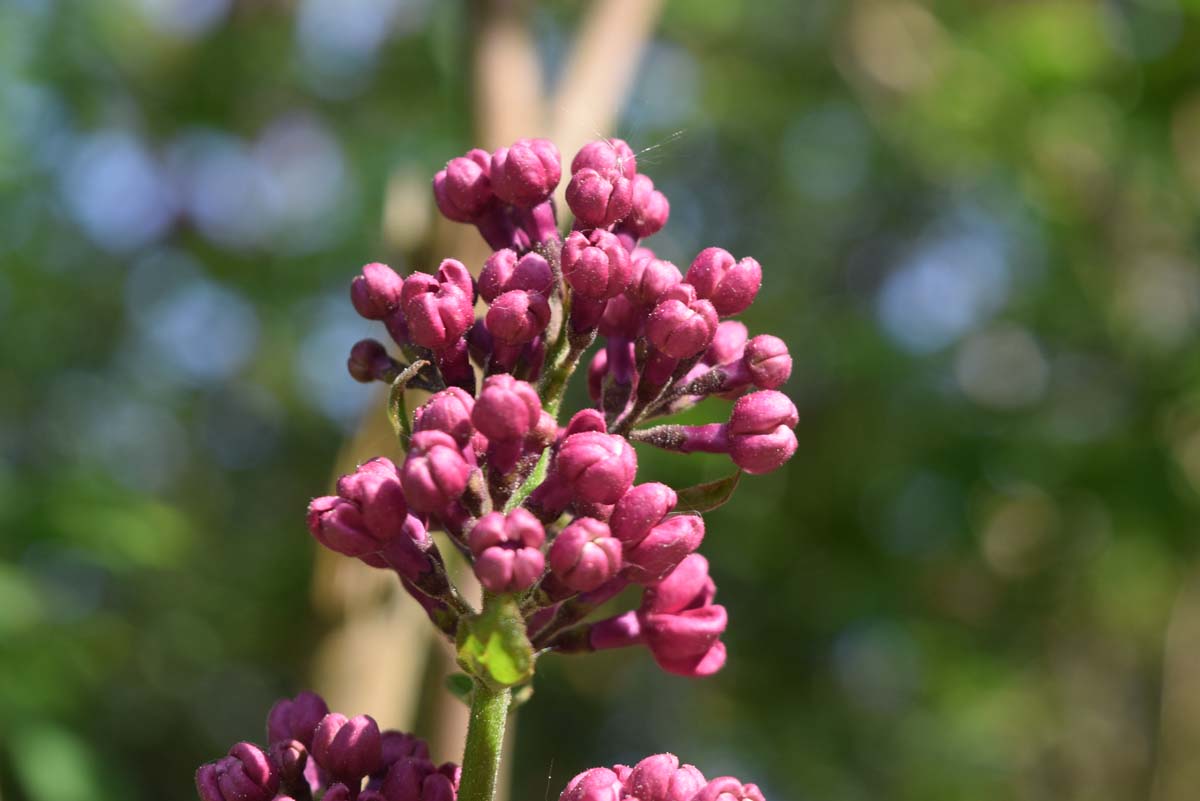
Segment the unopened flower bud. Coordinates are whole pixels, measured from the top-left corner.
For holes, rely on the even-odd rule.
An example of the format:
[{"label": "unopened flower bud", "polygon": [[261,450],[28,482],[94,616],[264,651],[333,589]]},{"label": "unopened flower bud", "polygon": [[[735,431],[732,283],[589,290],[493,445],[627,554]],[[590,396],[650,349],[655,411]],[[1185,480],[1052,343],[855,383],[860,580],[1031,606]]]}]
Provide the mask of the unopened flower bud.
[{"label": "unopened flower bud", "polygon": [[439,767],[434,766],[428,759],[414,758],[406,758],[394,763],[389,769],[381,788],[382,795],[388,801],[454,801],[457,794],[459,770],[455,764],[446,763]]},{"label": "unopened flower bud", "polygon": [[694,676],[710,675],[724,666],[726,652],[719,638],[728,624],[725,608],[711,603],[716,589],[708,575],[708,562],[703,556],[693,553],[685,558],[673,572],[663,580],[647,588],[638,614],[641,637],[662,669],[679,675]]},{"label": "unopened flower bud", "polygon": [[608,526],[603,522],[590,518],[579,518],[566,527],[554,540],[549,555],[551,571],[566,586],[578,592],[588,592],[601,586],[616,574],[621,564],[621,543],[612,536]]},{"label": "unopened flower bud", "polygon": [[428,744],[422,739],[412,734],[396,730],[387,730],[381,734],[381,745],[382,761],[385,766],[390,765],[403,758],[410,758],[429,759],[429,753]]},{"label": "unopened flower bud", "polygon": [[573,175],[566,189],[566,201],[582,228],[606,228],[623,219],[630,213],[632,206],[632,182],[622,175],[604,174],[590,168],[584,168]]},{"label": "unopened flower bud", "polygon": [[619,338],[632,341],[638,336],[643,325],[647,312],[645,308],[635,304],[623,293],[607,300],[599,325],[599,333],[608,338]]},{"label": "unopened flower bud", "polygon": [[744,351],[744,364],[754,384],[763,390],[773,390],[785,383],[791,375],[792,359],[784,342],[780,338],[770,335],[760,335],[751,339],[746,343]]},{"label": "unopened flower bud", "polygon": [[702,773],[692,765],[680,765],[678,758],[671,754],[665,753],[645,758],[634,766],[624,784],[628,795],[643,801],[692,801],[693,797],[705,784],[705,779]]},{"label": "unopened flower bud", "polygon": [[631,211],[621,222],[621,229],[631,234],[636,238],[646,238],[660,231],[665,225],[669,216],[669,202],[664,194],[655,189],[652,179],[643,174],[638,174],[632,178]]},{"label": "unopened flower bud", "polygon": [[388,376],[398,372],[398,367],[387,351],[383,344],[373,339],[362,339],[352,347],[347,363],[348,371],[355,380],[364,383],[369,383],[379,380],[386,381]]},{"label": "unopened flower bud", "polygon": [[481,272],[478,284],[480,294],[486,302],[493,303],[502,293],[520,289],[548,296],[553,288],[553,275],[550,265],[543,256],[535,252],[527,253],[518,259],[516,252],[507,248],[493,252],[486,261]]},{"label": "unopened flower bud", "polygon": [[551,319],[551,310],[547,300],[542,294],[517,289],[502,293],[492,303],[486,315],[486,325],[488,330],[496,340],[507,345],[521,345],[531,341],[545,330]]},{"label": "unopened flower bud", "polygon": [[362,273],[353,279],[350,292],[352,304],[360,316],[372,320],[382,320],[399,306],[404,280],[388,266],[380,263],[369,263],[363,267]]},{"label": "unopened flower bud", "polygon": [[473,223],[494,199],[489,178],[490,154],[480,149],[473,149],[464,156],[451,159],[444,169],[436,174],[433,183],[434,196],[439,209],[446,218],[456,222]]},{"label": "unopened flower bud", "polygon": [[568,436],[561,446],[557,458],[557,471],[576,497],[588,502],[606,504],[616,503],[632,484],[637,468],[636,453],[623,437],[591,431],[586,431]]},{"label": "unopened flower bud", "polygon": [[267,730],[269,744],[297,740],[306,747],[311,747],[313,731],[329,710],[323,698],[316,693],[305,691],[291,699],[285,698],[278,701],[273,705],[268,715]]},{"label": "unopened flower bud", "polygon": [[700,353],[710,345],[718,325],[718,316],[712,304],[707,300],[690,297],[695,293],[687,283],[681,283],[667,291],[647,319],[645,329],[647,339],[661,352],[674,359],[685,359]]},{"label": "unopened flower bud", "polygon": [[698,295],[711,301],[718,314],[723,317],[740,313],[751,305],[762,283],[761,267],[755,259],[748,257],[736,261],[732,255],[720,248],[710,247],[700,252],[689,268],[684,280],[696,287]]},{"label": "unopened flower bud", "polygon": [[751,783],[743,784],[735,777],[728,776],[716,778],[710,781],[694,796],[693,801],[766,801],[758,786]]},{"label": "unopened flower bud", "polygon": [[[351,557],[362,557],[379,551],[387,542],[403,536],[408,507],[396,466],[384,456],[363,463],[353,474],[342,477],[338,483],[338,495],[314,499],[310,504],[307,517],[309,530],[317,540],[330,549]],[[304,740],[293,732],[292,738]]]},{"label": "unopened flower bud", "polygon": [[627,547],[634,547],[644,539],[674,508],[677,502],[677,495],[673,489],[663,483],[651,482],[632,487],[616,504],[609,522],[613,535]]},{"label": "unopened flower bud", "polygon": [[541,403],[536,391],[529,383],[516,379],[509,375],[501,374],[486,379],[475,405],[473,420],[477,429],[490,439],[503,441],[524,439],[540,422],[542,411]]},{"label": "unopened flower bud", "polygon": [[366,776],[379,770],[382,764],[382,749],[381,733],[374,719],[364,714],[350,719],[339,713],[330,713],[318,724],[313,737],[312,755],[319,765],[336,779],[348,783],[356,783]]},{"label": "unopened flower bud", "polygon": [[269,756],[279,773],[282,791],[292,791],[301,792],[307,785],[305,772],[308,761],[308,752],[305,746],[297,740],[284,740],[272,744],[269,750]]},{"label": "unopened flower bud", "polygon": [[640,583],[649,583],[661,580],[674,570],[686,556],[695,552],[703,540],[705,529],[703,518],[695,513],[669,517],[653,527],[636,545],[626,546],[624,556],[630,579]]},{"label": "unopened flower bud", "polygon": [[518,507],[506,515],[500,512],[491,512],[481,517],[469,534],[468,544],[475,557],[475,572],[481,583],[489,591],[498,593],[523,591],[531,586],[543,572],[546,563],[540,549],[545,539],[544,527],[528,510]]},{"label": "unopened flower bud", "polygon": [[521,139],[508,148],[501,148],[492,155],[490,165],[490,174],[493,190],[500,199],[515,206],[526,208],[532,207],[544,201],[551,195],[561,179],[561,168],[559,152],[552,142],[544,139]]},{"label": "unopened flower bud", "polygon": [[560,796],[559,801],[621,801],[623,794],[622,783],[616,773],[606,768],[592,768],[573,777]]},{"label": "unopened flower bud", "polygon": [[571,171],[572,175],[586,168],[592,169],[603,175],[620,175],[632,181],[636,174],[636,156],[628,144],[623,140],[615,138],[590,141],[577,152],[571,163]]},{"label": "unopened flower bud", "polygon": [[650,251],[639,248],[631,260],[631,281],[624,294],[635,303],[645,306],[652,306],[658,303],[663,294],[683,281],[679,270],[673,263],[654,257]]},{"label": "unopened flower bud", "polygon": [[473,301],[469,293],[464,293],[458,282],[442,281],[425,273],[414,273],[405,282],[402,294],[402,304],[409,335],[415,344],[437,351],[444,350],[458,341],[474,321]]},{"label": "unopened flower bud", "polygon": [[279,776],[276,768],[267,755],[255,745],[245,742],[234,744],[227,756],[215,762],[203,765],[197,771],[195,778],[196,787],[201,801],[269,801],[274,798],[279,786]]},{"label": "unopened flower bud", "polygon": [[792,401],[785,394],[772,390],[764,390],[743,396],[734,403],[727,429],[730,456],[737,465],[748,473],[759,474],[773,471],[783,465],[795,453],[797,441],[793,430],[798,422],[798,413]]},{"label": "unopened flower bud", "polygon": [[414,432],[427,431],[441,431],[450,435],[460,447],[466,447],[470,443],[475,432],[471,417],[475,402],[471,394],[458,387],[451,387],[434,394],[425,404],[415,409],[413,427]]},{"label": "unopened flower bud", "polygon": [[587,234],[577,231],[570,234],[563,245],[562,256],[563,276],[575,293],[586,298],[601,300],[614,297],[625,290],[633,275],[628,252],[616,237],[608,231],[596,230]]},{"label": "unopened flower bud", "polygon": [[467,485],[471,469],[454,439],[443,431],[422,431],[413,434],[406,460],[400,472],[403,489],[411,507],[421,514],[439,514],[445,512],[448,506],[461,497]]},{"label": "unopened flower bud", "polygon": [[714,366],[727,364],[743,358],[745,344],[748,340],[748,331],[745,325],[739,321],[725,320],[719,324],[704,358],[705,363]]},{"label": "unopened flower bud", "polygon": [[607,425],[603,414],[595,409],[583,409],[572,416],[558,437],[562,441],[575,434],[590,431],[594,432],[607,433]]}]

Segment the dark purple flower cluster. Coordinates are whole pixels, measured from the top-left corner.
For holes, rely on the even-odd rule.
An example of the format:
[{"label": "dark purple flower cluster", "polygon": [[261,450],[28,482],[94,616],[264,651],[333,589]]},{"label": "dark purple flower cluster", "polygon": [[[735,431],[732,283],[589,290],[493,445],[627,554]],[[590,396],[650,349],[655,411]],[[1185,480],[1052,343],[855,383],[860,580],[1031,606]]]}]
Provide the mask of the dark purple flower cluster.
[{"label": "dark purple flower cluster", "polygon": [[423,740],[399,731],[381,731],[373,719],[365,715],[350,718],[338,713],[330,713],[324,700],[314,693],[304,692],[292,699],[280,699],[269,712],[267,723],[267,749],[247,742],[236,743],[225,757],[200,767],[196,774],[196,787],[203,801],[340,801],[456,801],[460,770],[452,762],[436,766],[430,761],[428,746]]},{"label": "dark purple flower cluster", "polygon": [[593,768],[576,775],[561,794],[559,801],[765,801],[757,785],[741,783],[738,779],[728,776],[707,780],[697,768],[687,764],[681,765],[677,757],[667,752],[645,758],[634,766],[616,765],[611,768]]}]

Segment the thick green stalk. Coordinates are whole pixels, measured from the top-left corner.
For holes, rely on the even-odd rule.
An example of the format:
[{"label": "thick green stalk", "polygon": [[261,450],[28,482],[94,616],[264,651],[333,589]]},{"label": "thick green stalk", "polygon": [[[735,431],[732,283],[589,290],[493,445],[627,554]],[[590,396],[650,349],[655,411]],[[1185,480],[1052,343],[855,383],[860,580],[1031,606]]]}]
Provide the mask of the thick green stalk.
[{"label": "thick green stalk", "polygon": [[462,771],[458,796],[458,801],[493,801],[497,784],[507,716],[511,700],[511,690],[507,688],[497,690],[487,687],[483,682],[476,680],[473,692],[470,717],[465,749],[461,767]]}]

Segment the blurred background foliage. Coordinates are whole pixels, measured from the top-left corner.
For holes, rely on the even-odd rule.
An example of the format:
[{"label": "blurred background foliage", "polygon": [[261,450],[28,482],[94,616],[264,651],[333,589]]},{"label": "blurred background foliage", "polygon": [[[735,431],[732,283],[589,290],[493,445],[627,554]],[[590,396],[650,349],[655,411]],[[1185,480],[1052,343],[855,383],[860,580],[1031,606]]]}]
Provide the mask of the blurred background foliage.
[{"label": "blurred background foliage", "polygon": [[[704,548],[731,616],[729,666],[715,679],[693,683],[661,674],[644,653],[543,660],[534,700],[520,711],[511,798],[552,798],[575,771],[671,748],[712,775],[729,772],[760,782],[771,800],[1195,799],[1200,779],[1200,605],[1195,542],[1200,469],[1200,268],[1195,217],[1200,197],[1200,3],[1195,0],[754,0],[672,0],[642,59],[617,132],[646,153],[639,162],[672,200],[671,224],[650,244],[681,265],[710,243],[761,259],[767,283],[746,324],[786,338],[797,360],[789,390],[801,407],[800,453],[784,471],[744,481],[735,501],[712,515]],[[447,253],[422,253],[432,171],[471,145],[469,6],[448,0],[0,0],[0,732],[0,795],[7,801],[190,799],[192,770],[238,739],[258,739],[269,703],[306,686],[326,620],[312,611],[313,549],[301,521],[306,500],[327,487],[335,455],[373,398],[343,370],[348,345],[372,331],[346,303],[347,280],[364,261],[428,268]],[[533,8],[531,22],[546,75],[560,71],[580,4],[554,1]],[[642,475],[681,486],[728,472],[724,459],[642,453]],[[723,419],[718,402],[693,417]]]}]

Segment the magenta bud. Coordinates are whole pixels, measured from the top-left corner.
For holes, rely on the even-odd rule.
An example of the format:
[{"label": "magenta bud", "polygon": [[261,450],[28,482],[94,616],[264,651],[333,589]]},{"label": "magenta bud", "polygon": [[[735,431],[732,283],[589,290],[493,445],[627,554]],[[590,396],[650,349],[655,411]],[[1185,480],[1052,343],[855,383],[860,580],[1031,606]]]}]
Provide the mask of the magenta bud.
[{"label": "magenta bud", "polygon": [[681,561],[679,565],[664,579],[647,588],[644,594],[641,609],[645,613],[676,613],[691,608],[698,608],[712,604],[716,589],[715,585],[709,575],[708,561],[701,554],[691,554]]},{"label": "magenta bud", "polygon": [[298,741],[306,747],[311,747],[313,732],[323,717],[330,712],[322,696],[306,690],[292,699],[282,698],[273,705],[268,715],[267,727],[268,743],[272,745],[292,740]]},{"label": "magenta bud", "polygon": [[607,433],[607,427],[604,414],[595,409],[583,409],[572,416],[559,436],[561,441],[575,434],[589,431],[594,432]]},{"label": "magenta bud", "polygon": [[412,508],[421,514],[441,514],[462,495],[466,488],[471,470],[453,437],[441,431],[421,431],[413,434],[407,456],[400,474],[404,492]]},{"label": "magenta bud", "polygon": [[439,283],[452,285],[469,298],[473,299],[475,292],[474,280],[469,270],[462,262],[455,259],[444,259],[439,265],[435,277]]},{"label": "magenta bud", "polygon": [[705,354],[704,361],[708,364],[714,366],[727,364],[742,359],[744,354],[744,348],[748,339],[748,331],[745,325],[738,321],[726,320],[720,322],[714,335],[713,340]]},{"label": "magenta bud", "polygon": [[623,790],[621,781],[617,774],[606,768],[592,768],[573,777],[560,796],[559,801],[620,801],[623,797]]},{"label": "magenta bud", "polygon": [[617,337],[631,341],[636,339],[642,328],[646,315],[646,309],[633,303],[626,295],[621,294],[607,300],[599,325],[599,333],[608,338]]},{"label": "magenta bud", "polygon": [[589,396],[593,402],[599,404],[601,400],[604,379],[608,372],[608,364],[607,351],[604,347],[597,350],[588,366],[587,383]]},{"label": "magenta bud", "polygon": [[797,441],[793,430],[798,422],[798,413],[792,401],[785,394],[772,390],[765,390],[745,395],[735,401],[727,428],[730,458],[747,473],[758,474],[770,472],[782,466],[797,450]]},{"label": "magenta bud", "polygon": [[632,276],[632,267],[628,253],[615,235],[603,230],[595,230],[587,234],[577,231],[567,237],[562,250],[562,268],[564,277],[575,293],[583,297],[598,300],[610,298],[620,294],[628,286]]},{"label": "magenta bud", "polygon": [[339,782],[331,785],[322,797],[322,801],[355,801],[355,797],[347,785]]},{"label": "magenta bud", "polygon": [[[396,466],[383,456],[363,464],[354,473],[341,478],[337,485],[338,495],[314,499],[308,507],[307,526],[316,539],[330,549],[348,556],[361,557],[378,552],[389,541],[403,536],[407,512],[406,498]],[[290,737],[306,741],[293,732]]]},{"label": "magenta bud", "polygon": [[397,370],[395,363],[391,358],[383,344],[373,339],[362,339],[352,347],[347,363],[349,373],[357,382],[368,383],[379,380],[387,380],[387,376]]},{"label": "magenta bud", "polygon": [[786,345],[780,338],[770,335],[759,335],[747,341],[744,351],[744,363],[755,385],[764,390],[773,390],[785,383],[791,375],[792,361]]},{"label": "magenta bud", "polygon": [[632,177],[631,212],[622,220],[621,229],[638,238],[646,238],[660,231],[665,225],[669,216],[669,202],[663,193],[655,189],[653,182],[648,176],[641,174]]},{"label": "magenta bud", "polygon": [[642,583],[658,582],[676,569],[683,559],[697,550],[703,540],[705,529],[703,518],[695,513],[669,517],[653,527],[635,546],[626,545],[624,559],[629,571],[629,579]]},{"label": "magenta bud", "polygon": [[591,169],[603,175],[619,175],[632,181],[636,174],[636,156],[630,147],[624,140],[612,138],[595,140],[584,145],[577,153],[571,163],[571,174],[573,175],[584,169]]},{"label": "magenta bud", "polygon": [[385,801],[454,801],[457,794],[459,770],[455,764],[448,763],[436,768],[427,758],[404,758],[391,765],[380,790]]},{"label": "magenta bud", "polygon": [[766,801],[760,789],[754,784],[742,784],[736,777],[727,776],[713,779],[709,782],[694,795],[692,801]]},{"label": "magenta bud", "polygon": [[674,490],[662,483],[652,482],[632,487],[616,504],[609,522],[613,535],[627,547],[636,546],[673,510],[677,502],[677,496]]},{"label": "magenta bud", "polygon": [[405,282],[401,298],[408,334],[417,345],[437,351],[447,349],[460,339],[474,321],[473,301],[469,292],[464,293],[460,281],[441,281],[425,273],[414,273]]},{"label": "magenta bud", "polygon": [[226,757],[199,767],[194,780],[201,801],[271,801],[278,790],[280,780],[276,767],[263,751],[251,743],[241,742],[233,746]]},{"label": "magenta bud", "polygon": [[576,498],[593,503],[608,504],[616,503],[631,485],[636,474],[637,464],[635,451],[623,437],[591,431],[587,431],[568,436],[561,446],[557,458],[557,471]]},{"label": "magenta bud", "polygon": [[509,345],[522,345],[531,341],[545,330],[550,321],[551,311],[546,297],[537,293],[517,289],[502,293],[493,301],[485,319],[487,329],[497,341]]},{"label": "magenta bud", "polygon": [[708,563],[700,554],[691,554],[664,580],[647,588],[638,612],[641,639],[650,649],[660,667],[672,673],[688,676],[705,676],[716,672],[724,665],[726,654],[724,646],[719,640],[727,625],[727,615],[724,607],[711,604],[716,589],[708,575]]},{"label": "magenta bud", "polygon": [[621,543],[611,535],[608,525],[598,520],[586,517],[577,519],[560,532],[551,546],[549,557],[551,572],[566,586],[578,592],[589,592],[601,586],[616,574],[621,564]]},{"label": "magenta bud", "polygon": [[360,316],[372,320],[382,320],[399,307],[404,280],[389,267],[381,263],[369,263],[363,267],[362,273],[353,279],[350,292],[352,304]]},{"label": "magenta bud", "polygon": [[499,148],[491,157],[491,169],[490,173],[493,191],[502,200],[517,207],[528,208],[533,207],[550,197],[561,178],[561,168],[559,152],[554,144],[544,139],[521,139],[508,148]]},{"label": "magenta bud", "polygon": [[486,302],[493,303],[500,294],[514,290],[524,290],[548,296],[553,288],[553,274],[550,266],[544,257],[535,252],[527,253],[518,259],[516,253],[510,249],[503,249],[493,253],[485,262],[479,278],[479,292]]},{"label": "magenta bud", "polygon": [[546,537],[542,524],[526,509],[518,507],[506,515],[500,512],[491,512],[480,518],[468,536],[468,545],[476,558],[475,572],[481,583],[489,591],[498,593],[522,591],[531,587],[544,570],[545,562],[540,549]]},{"label": "magenta bud", "polygon": [[541,421],[542,409],[540,400],[535,389],[528,383],[506,374],[487,377],[476,401],[473,418],[476,428],[491,440],[507,441],[524,439]]},{"label": "magenta bud", "polygon": [[269,756],[279,773],[281,786],[285,791],[294,788],[299,789],[304,787],[307,783],[305,773],[308,761],[308,752],[304,745],[297,740],[286,740],[272,744],[269,750]]},{"label": "magenta bud", "polygon": [[313,737],[312,755],[319,765],[336,779],[349,783],[357,782],[367,775],[377,772],[382,767],[382,740],[380,731],[375,721],[365,714],[350,719],[339,713],[330,713],[318,724]]},{"label": "magenta bud", "polygon": [[732,255],[720,248],[710,247],[700,252],[688,269],[684,280],[696,287],[698,295],[711,301],[718,314],[722,317],[740,313],[751,305],[762,283],[761,267],[757,261],[748,257],[736,262]]},{"label": "magenta bud", "polygon": [[692,801],[693,797],[705,784],[705,778],[698,769],[690,765],[680,765],[678,758],[671,754],[665,753],[645,758],[635,765],[624,783],[627,795],[643,801]]},{"label": "magenta bud", "polygon": [[573,175],[567,187],[566,194],[567,203],[582,228],[606,228],[622,220],[630,213],[632,206],[632,182],[622,175],[604,174],[590,168],[584,168]]},{"label": "magenta bud", "polygon": [[643,306],[654,306],[669,289],[682,282],[682,276],[679,270],[673,263],[656,258],[649,250],[638,248],[631,260],[631,281],[624,294],[632,301]]},{"label": "magenta bud", "polygon": [[427,431],[441,431],[450,435],[460,447],[465,447],[471,440],[475,432],[471,417],[475,402],[471,394],[458,387],[451,387],[434,394],[425,404],[415,409],[413,428],[414,432]]},{"label": "magenta bud", "polygon": [[427,743],[422,739],[412,734],[395,730],[387,730],[381,734],[381,745],[382,761],[384,765],[388,766],[403,758],[429,759],[429,751]]},{"label": "magenta bud", "polygon": [[434,176],[433,190],[436,203],[442,214],[452,221],[466,223],[474,222],[494,199],[489,178],[490,154],[480,149],[473,149],[464,156],[451,159],[444,168]]},{"label": "magenta bud", "polygon": [[718,325],[718,315],[711,303],[703,299],[689,299],[693,291],[687,283],[681,283],[667,291],[647,319],[645,329],[647,339],[662,353],[674,359],[685,359],[704,351],[711,342]]}]

